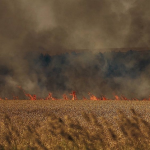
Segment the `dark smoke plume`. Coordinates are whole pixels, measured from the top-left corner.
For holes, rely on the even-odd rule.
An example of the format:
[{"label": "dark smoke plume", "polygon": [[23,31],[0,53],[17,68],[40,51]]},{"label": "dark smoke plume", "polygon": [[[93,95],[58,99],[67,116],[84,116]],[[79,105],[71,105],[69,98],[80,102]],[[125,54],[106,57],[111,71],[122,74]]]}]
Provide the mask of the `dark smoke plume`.
[{"label": "dark smoke plume", "polygon": [[[149,2],[145,0],[139,2],[138,0],[127,0],[123,1],[117,0],[62,0],[38,0],[34,1],[24,0],[0,0],[0,97],[6,97],[11,98],[13,93],[24,99],[23,93],[15,87],[19,84],[23,89],[29,93],[41,96],[47,95],[50,90],[59,95],[64,92],[70,92],[70,90],[77,90],[82,95],[91,89],[95,89],[94,93],[99,94],[103,93],[109,95],[113,90],[121,92],[125,92],[126,96],[131,96],[131,91],[134,95],[138,94],[139,97],[147,96],[149,87],[149,63],[147,55],[140,56],[134,55],[128,56],[132,61],[125,60],[119,55],[124,55],[124,53],[114,54],[108,51],[112,49],[122,52],[130,49],[135,50],[139,48],[143,51],[149,48],[150,38],[149,32],[150,30],[150,23],[149,16],[150,12],[149,7]],[[100,56],[100,52],[108,52],[107,56]],[[120,68],[121,72],[115,71],[117,67]],[[71,52],[82,52],[78,55]],[[139,76],[134,77],[138,71]],[[128,86],[132,91],[126,90]],[[47,53],[47,56],[41,55]],[[116,65],[112,66],[111,67],[111,63]],[[136,84],[139,83],[139,88]],[[42,61],[44,64],[40,65]],[[126,74],[128,71],[129,75]]]},{"label": "dark smoke plume", "polygon": [[43,85],[41,81],[39,81],[41,88],[46,86],[48,90],[53,92],[54,94],[58,92],[60,94],[54,96],[60,96],[64,93],[70,94],[67,92],[75,90],[80,98],[87,96],[88,92],[92,92],[94,94],[99,97],[105,95],[110,98],[113,98],[113,94],[116,94],[120,96],[123,95],[127,96],[129,98],[134,98],[136,97],[141,99],[149,97],[150,91],[149,69],[150,65],[150,51],[145,51],[145,53],[136,51],[130,51],[126,52],[113,52],[99,53],[96,55],[91,52],[75,53],[57,55],[52,57],[48,55],[40,55],[35,66],[41,66],[39,67],[35,67],[42,70],[36,70],[40,74],[41,72],[45,74],[47,79]]}]

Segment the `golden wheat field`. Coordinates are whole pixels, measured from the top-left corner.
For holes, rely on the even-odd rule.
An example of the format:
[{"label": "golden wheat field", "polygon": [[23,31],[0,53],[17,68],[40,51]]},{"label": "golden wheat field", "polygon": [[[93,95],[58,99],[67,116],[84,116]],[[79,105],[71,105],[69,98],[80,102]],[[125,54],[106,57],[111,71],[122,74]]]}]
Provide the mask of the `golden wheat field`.
[{"label": "golden wheat field", "polygon": [[0,130],[0,149],[25,149],[54,150],[61,150],[59,149],[70,150],[74,149],[79,150],[99,150],[112,149],[117,150],[124,149],[137,149],[139,150],[150,149],[148,148],[150,140],[150,101],[129,101],[109,100],[103,101],[81,100],[33,100],[0,100],[0,123],[1,121]]}]

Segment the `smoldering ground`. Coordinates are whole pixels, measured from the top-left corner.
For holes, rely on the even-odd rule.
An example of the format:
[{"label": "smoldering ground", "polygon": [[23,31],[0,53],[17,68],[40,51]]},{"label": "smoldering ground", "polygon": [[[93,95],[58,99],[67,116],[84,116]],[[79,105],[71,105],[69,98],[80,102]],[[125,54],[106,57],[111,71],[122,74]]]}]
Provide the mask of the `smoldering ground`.
[{"label": "smoldering ground", "polygon": [[[36,94],[41,97],[47,95],[50,90],[57,95],[74,90],[78,91],[82,95],[89,91],[98,94],[102,93],[109,96],[113,92],[119,92],[131,97],[131,94],[138,97],[148,96],[149,92],[149,63],[148,59],[149,55],[143,55],[139,54],[139,56],[131,55],[124,59],[123,54],[116,54],[108,53],[102,58],[98,52],[104,51],[107,52],[107,48],[126,48],[129,50],[133,48],[145,47],[142,50],[149,47],[150,34],[148,34],[150,29],[149,11],[149,2],[145,0],[140,2],[137,0],[128,1],[128,0],[122,2],[118,0],[87,0],[64,0],[63,2],[59,0],[37,0],[35,3],[27,0],[16,0],[12,1],[8,0],[1,0],[0,3],[0,83],[0,93],[1,97],[12,97],[12,92],[21,98],[25,98],[20,90],[15,86],[20,85],[27,93]],[[82,52],[84,48],[84,52],[79,55],[73,54],[66,54],[66,52]],[[51,56],[42,56],[41,53],[47,53]],[[47,66],[40,65],[44,62],[47,62]],[[115,64],[112,68],[109,63],[110,63]]]}]

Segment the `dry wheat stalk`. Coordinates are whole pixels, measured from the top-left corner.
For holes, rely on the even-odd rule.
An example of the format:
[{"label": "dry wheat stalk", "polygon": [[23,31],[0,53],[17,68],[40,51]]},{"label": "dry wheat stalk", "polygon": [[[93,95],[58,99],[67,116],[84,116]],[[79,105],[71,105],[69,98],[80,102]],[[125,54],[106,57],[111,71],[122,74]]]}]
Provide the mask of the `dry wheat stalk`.
[{"label": "dry wheat stalk", "polygon": [[133,109],[131,109],[133,116],[129,119],[122,111],[118,110],[120,120],[118,121],[116,120],[122,132],[122,136],[115,132],[111,123],[109,123],[106,119],[102,117],[98,119],[93,113],[87,114],[84,111],[82,114],[85,120],[90,124],[96,127],[94,132],[85,127],[81,125],[78,120],[74,120],[67,116],[66,115],[63,119],[58,117],[54,114],[46,114],[47,118],[43,125],[37,120],[32,124],[26,122],[26,127],[20,120],[20,118],[18,118],[19,129],[13,125],[12,121],[8,114],[5,114],[3,122],[1,122],[1,134],[3,138],[0,141],[0,149],[4,148],[5,150],[14,149],[38,149],[42,150],[57,149],[75,149],[88,150],[112,149],[116,150],[127,149],[139,149],[143,150],[146,149],[150,149],[149,142],[150,144],[150,125],[147,121],[143,120],[139,114]]}]

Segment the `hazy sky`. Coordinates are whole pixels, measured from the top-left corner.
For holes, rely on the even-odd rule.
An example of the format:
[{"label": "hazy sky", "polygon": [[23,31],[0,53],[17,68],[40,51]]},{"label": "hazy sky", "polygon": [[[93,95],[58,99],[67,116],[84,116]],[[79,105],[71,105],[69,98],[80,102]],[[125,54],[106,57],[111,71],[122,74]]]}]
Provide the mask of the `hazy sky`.
[{"label": "hazy sky", "polygon": [[115,48],[147,47],[150,47],[150,37],[149,33],[150,29],[150,21],[149,17],[150,11],[149,6],[150,2],[146,0],[139,1],[137,0],[126,0],[122,1],[118,0],[65,0],[38,0],[34,1],[26,0],[0,0],[0,17],[1,21],[0,28],[0,38],[2,43],[1,47],[7,47],[3,49],[8,48],[8,42],[11,46],[11,50],[16,51],[21,47],[23,52],[30,51],[48,51],[53,54],[54,53],[61,53],[67,49],[92,49]]}]

